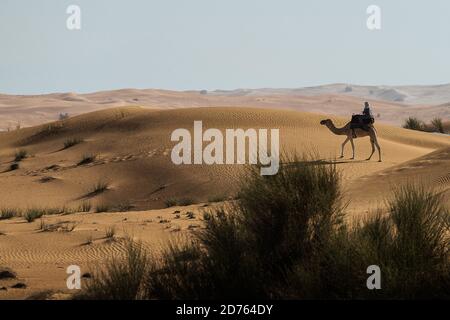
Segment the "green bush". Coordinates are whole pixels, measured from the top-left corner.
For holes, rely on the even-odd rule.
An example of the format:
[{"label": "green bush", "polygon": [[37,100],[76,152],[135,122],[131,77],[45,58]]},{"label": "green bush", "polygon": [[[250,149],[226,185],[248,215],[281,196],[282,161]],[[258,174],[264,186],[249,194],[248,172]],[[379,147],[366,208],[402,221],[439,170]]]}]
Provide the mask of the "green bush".
[{"label": "green bush", "polygon": [[20,215],[20,210],[11,208],[4,208],[0,210],[0,220],[5,220],[13,218]]},{"label": "green bush", "polygon": [[165,203],[166,207],[181,206],[187,206],[195,203],[195,201],[193,199],[189,198],[182,198],[178,199],[174,198],[170,198],[165,201]]},{"label": "green bush", "polygon": [[441,133],[445,133],[444,126],[441,118],[434,118],[431,122],[431,126],[433,127],[434,131]]},{"label": "green bush", "polygon": [[413,130],[423,131],[424,129],[424,123],[420,120],[414,117],[410,117],[406,119],[403,125],[403,128]]},{"label": "green bush", "polygon": [[85,165],[94,162],[97,157],[96,155],[92,154],[85,154],[81,160],[77,163],[78,166]]},{"label": "green bush", "polygon": [[72,147],[83,142],[84,140],[80,138],[70,138],[64,141],[64,145],[63,149],[67,149]]},{"label": "green bush", "polygon": [[106,267],[98,270],[91,279],[85,282],[86,289],[81,293],[74,298],[76,299],[99,300],[132,300],[144,297],[144,290],[143,286],[148,267],[148,260],[142,244],[134,242],[129,239],[125,239],[125,257],[122,259],[116,258],[107,262]]},{"label": "green bush", "polygon": [[15,160],[15,162],[19,162],[26,158],[28,155],[28,151],[24,149],[19,149],[21,150],[16,151],[15,156],[14,162]]},{"label": "green bush", "polygon": [[[123,293],[128,297],[153,299],[399,299],[450,298],[448,290],[450,282],[449,229],[449,212],[440,196],[422,187],[410,184],[395,190],[388,203],[386,212],[376,212],[369,218],[350,225],[344,222],[344,205],[340,183],[340,175],[334,165],[325,165],[313,161],[292,159],[284,164],[276,176],[260,176],[258,170],[251,170],[243,179],[238,201],[205,214],[204,218],[205,228],[194,232],[189,240],[172,242],[163,250],[162,255],[147,265],[145,277],[140,272],[134,276],[142,281],[131,294]],[[96,281],[112,287],[113,293],[105,294],[108,289],[91,287],[91,296],[115,298],[123,280],[119,277],[117,285],[110,274],[115,274],[116,266],[109,265]],[[370,265],[379,265],[382,275],[382,290],[369,290],[366,285],[368,276],[367,269]],[[133,255],[132,251],[122,263],[127,263]]]}]

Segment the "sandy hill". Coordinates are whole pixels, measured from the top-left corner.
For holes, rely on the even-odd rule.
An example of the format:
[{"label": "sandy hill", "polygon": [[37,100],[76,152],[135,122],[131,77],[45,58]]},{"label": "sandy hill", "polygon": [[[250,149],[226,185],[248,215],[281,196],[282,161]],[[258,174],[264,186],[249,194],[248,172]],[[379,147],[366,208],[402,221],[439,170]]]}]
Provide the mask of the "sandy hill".
[{"label": "sandy hill", "polygon": [[348,92],[340,85],[299,89],[271,89],[204,92],[200,91],[188,91],[184,92],[148,89],[144,90],[130,89],[98,92],[87,94],[67,93],[26,96],[8,95],[0,95],[0,131],[14,130],[17,126],[24,127],[33,126],[57,120],[59,115],[67,113],[71,116],[114,107],[137,105],[151,109],[169,109],[211,107],[248,107],[278,109],[286,109],[348,117],[353,113],[361,113],[364,100],[369,100],[373,106],[373,110],[378,122],[400,126],[408,116],[415,116],[427,122],[435,117],[450,120],[449,96],[448,100],[441,99],[439,105],[424,103],[411,105],[396,99],[388,98],[397,94],[391,89],[379,89],[378,94],[368,95],[364,93],[373,89],[355,88]]},{"label": "sandy hill", "polygon": [[[39,298],[65,299],[71,293],[66,286],[66,268],[73,264],[80,265],[83,274],[92,271],[91,267],[123,252],[123,236],[130,236],[143,241],[147,247],[156,250],[171,237],[190,233],[201,226],[202,212],[215,205],[196,204],[162,209],[167,199],[191,199],[197,202],[206,202],[211,198],[222,198],[235,193],[243,167],[238,165],[208,166],[204,165],[176,166],[171,163],[170,152],[175,143],[170,141],[170,133],[177,128],[192,129],[194,120],[203,120],[203,128],[279,128],[282,150],[289,152],[316,152],[323,161],[334,161],[344,137],[334,135],[318,122],[329,116],[295,111],[250,108],[203,108],[168,110],[151,110],[137,107],[115,108],[88,113],[60,122],[52,123],[0,134],[0,202],[3,208],[62,207],[75,209],[87,200],[93,205],[90,213],[55,214],[28,223],[21,217],[0,221],[0,268],[6,266],[16,272],[16,278],[0,279],[0,299],[23,298],[38,294]],[[449,189],[449,162],[450,138],[442,136],[377,124],[384,162],[363,161],[371,151],[368,138],[356,139],[356,160],[349,160],[350,148],[346,152],[346,157],[335,162],[344,175],[344,184],[350,204],[350,213],[357,216],[377,207],[389,193],[389,187],[413,177],[424,180],[444,191]],[[27,157],[20,162],[17,170],[10,171],[16,152],[26,149]],[[108,183],[108,190],[97,194],[91,194],[93,186],[101,181]],[[93,213],[98,204],[114,211],[135,210],[124,212]],[[63,150],[65,142],[73,138],[81,138],[83,142]],[[96,158],[90,163],[77,165],[85,155],[92,155]],[[345,124],[344,118],[333,117],[337,125]],[[26,287],[12,288],[16,283],[23,283]]]},{"label": "sandy hill", "polygon": [[[104,202],[113,206],[128,202],[139,209],[160,208],[168,198],[191,198],[196,201],[207,201],[208,197],[233,195],[236,179],[243,168],[235,165],[208,166],[204,165],[189,165],[175,166],[170,159],[170,152],[175,143],[170,141],[171,132],[178,128],[193,129],[194,120],[203,120],[204,128],[280,128],[282,150],[289,152],[303,152],[316,151],[325,159],[330,159],[337,155],[343,138],[332,134],[318,122],[325,116],[308,113],[262,109],[222,108],[210,108],[167,110],[159,111],[130,107],[105,110],[78,116],[68,120],[1,134],[0,151],[1,160],[0,167],[1,172],[0,200],[3,206],[13,206],[27,207],[44,204],[48,206],[75,206],[89,198],[95,203]],[[345,181],[351,181],[359,177],[384,170],[450,145],[449,137],[406,130],[394,127],[378,125],[384,162],[380,163],[363,161],[371,151],[368,139],[358,139],[356,143],[358,161],[345,161],[339,165],[343,169]],[[108,182],[109,190],[97,197],[88,197],[89,191],[98,182]],[[18,170],[9,171],[15,154],[19,150],[25,150],[30,155],[21,162]],[[83,139],[83,142],[63,151],[64,142],[72,138]],[[96,160],[89,164],[77,165],[85,155],[94,155]],[[345,123],[344,119],[334,118],[338,126]]]},{"label": "sandy hill", "polygon": [[253,89],[219,90],[212,93],[223,95],[235,96],[264,95],[302,95],[306,96],[327,95],[341,95],[352,96],[367,99],[372,99],[390,102],[399,102],[409,104],[426,104],[435,105],[445,103],[450,101],[450,84],[432,85],[408,85],[398,86],[376,85],[358,85],[342,83],[331,84],[299,88],[272,89],[274,88]]}]

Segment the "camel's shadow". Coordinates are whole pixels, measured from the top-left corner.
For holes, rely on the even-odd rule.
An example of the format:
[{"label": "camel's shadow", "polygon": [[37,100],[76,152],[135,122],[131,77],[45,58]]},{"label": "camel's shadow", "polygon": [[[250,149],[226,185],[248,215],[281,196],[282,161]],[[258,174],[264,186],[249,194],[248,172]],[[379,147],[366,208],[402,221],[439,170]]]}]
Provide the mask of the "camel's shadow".
[{"label": "camel's shadow", "polygon": [[347,159],[349,160],[341,159],[317,159],[319,160],[307,161],[303,161],[285,162],[281,162],[280,164],[281,166],[285,166],[298,165],[298,164],[307,166],[310,165],[325,165],[336,164],[336,165],[340,164],[344,164],[365,163],[370,163],[370,160],[357,160]]}]

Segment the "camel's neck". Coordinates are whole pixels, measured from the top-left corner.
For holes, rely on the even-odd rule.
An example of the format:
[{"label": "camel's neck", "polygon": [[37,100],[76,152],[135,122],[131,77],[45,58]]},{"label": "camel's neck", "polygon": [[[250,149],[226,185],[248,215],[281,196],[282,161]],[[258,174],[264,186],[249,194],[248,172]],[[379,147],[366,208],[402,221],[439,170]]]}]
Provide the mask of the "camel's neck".
[{"label": "camel's neck", "polygon": [[341,128],[336,128],[334,124],[331,121],[326,124],[330,131],[337,135],[345,135],[347,134],[347,130],[346,126],[345,126]]}]

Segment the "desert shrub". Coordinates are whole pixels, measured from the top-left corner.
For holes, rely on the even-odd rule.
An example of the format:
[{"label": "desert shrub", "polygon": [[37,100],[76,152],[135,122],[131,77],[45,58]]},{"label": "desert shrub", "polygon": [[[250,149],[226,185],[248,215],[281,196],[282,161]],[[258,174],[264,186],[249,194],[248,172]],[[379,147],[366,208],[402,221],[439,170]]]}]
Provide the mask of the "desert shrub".
[{"label": "desert shrub", "polygon": [[120,202],[114,205],[112,209],[115,211],[120,212],[126,212],[132,210],[134,206],[127,200]]},{"label": "desert shrub", "polygon": [[177,203],[180,206],[187,206],[195,203],[195,201],[191,198],[182,198],[178,200]]},{"label": "desert shrub", "polygon": [[189,198],[185,197],[187,198],[179,198],[181,199],[174,198],[170,198],[165,201],[165,203],[166,207],[179,206],[187,206],[195,203],[195,201],[193,199]]},{"label": "desert shrub", "polygon": [[415,117],[410,117],[406,119],[403,125],[403,128],[412,130],[416,130],[423,131],[424,129],[424,123],[420,120]]},{"label": "desert shrub", "polygon": [[111,208],[110,205],[109,205],[105,203],[100,203],[96,205],[95,212],[98,213],[106,212],[110,211]]},{"label": "desert shrub", "polygon": [[18,170],[20,166],[19,163],[12,163],[9,168],[9,171],[13,171]]},{"label": "desert shrub", "polygon": [[5,220],[13,218],[20,215],[20,210],[11,208],[4,208],[0,210],[0,220]]},{"label": "desert shrub", "polygon": [[64,121],[60,121],[62,120],[54,122],[42,126],[42,129],[39,135],[41,136],[44,135],[53,135],[61,132],[64,127]]},{"label": "desert shrub", "polygon": [[70,138],[64,141],[64,148],[62,149],[67,149],[72,147],[83,142],[84,140],[80,138]]},{"label": "desert shrub", "polygon": [[15,160],[15,162],[19,162],[26,158],[28,155],[28,151],[24,149],[19,149],[21,150],[16,151],[15,156],[14,162]]},{"label": "desert shrub", "polygon": [[185,299],[244,298],[280,298],[293,295],[289,291],[295,291],[289,283],[295,277],[291,274],[300,269],[313,270],[328,247],[333,233],[342,222],[342,209],[341,192],[339,184],[339,174],[334,166],[324,166],[292,159],[293,165],[284,167],[276,176],[262,177],[257,170],[251,170],[243,179],[243,184],[239,197],[239,202],[205,215],[206,228],[198,233],[193,241],[183,245],[171,245],[164,254],[162,265],[148,277],[148,297]]},{"label": "desert shrub", "polygon": [[144,249],[141,243],[136,243],[129,239],[125,239],[125,257],[112,259],[108,261],[105,267],[97,270],[89,281],[85,282],[86,289],[80,294],[75,297],[76,299],[109,300],[130,300],[139,299],[143,297],[144,290],[143,285],[148,267],[148,260]]},{"label": "desert shrub", "polygon": [[214,203],[219,202],[225,201],[226,200],[226,196],[222,195],[215,195],[217,196],[212,196],[208,198],[208,202]]},{"label": "desert shrub", "polygon": [[441,133],[445,133],[443,122],[441,118],[435,118],[431,121],[431,125],[434,130],[435,131]]},{"label": "desert shrub", "polygon": [[93,154],[85,154],[81,160],[77,163],[78,166],[85,165],[94,162],[97,156]]},{"label": "desert shrub", "polygon": [[91,204],[89,201],[83,201],[79,207],[78,210],[80,212],[90,212],[91,210],[92,205]]},{"label": "desert shrub", "polygon": [[24,219],[28,222],[30,223],[34,221],[36,219],[41,218],[44,214],[45,213],[43,210],[36,208],[30,208],[32,209],[27,209],[23,215]]},{"label": "desert shrub", "polygon": [[54,231],[63,232],[71,232],[80,224],[77,222],[63,221],[59,221],[55,223],[47,223],[42,217],[40,221],[40,225],[39,229],[44,232],[56,232]]},{"label": "desert shrub", "polygon": [[386,285],[384,289],[387,295],[394,298],[433,298],[442,297],[447,290],[447,298],[449,297],[448,286],[450,282],[450,252],[449,229],[446,221],[450,214],[441,196],[426,189],[422,186],[408,184],[395,190],[393,197],[389,203],[389,218],[391,229],[383,234],[387,238],[380,255],[380,260],[387,270],[385,280]]},{"label": "desert shrub", "polygon": [[88,196],[95,196],[104,192],[108,190],[109,186],[108,182],[103,181],[99,181],[96,183],[88,190],[87,195]]},{"label": "desert shrub", "polygon": [[23,214],[23,216],[27,222],[32,222],[36,219],[40,218],[45,215],[51,215],[62,214],[66,212],[68,208],[64,207],[55,207],[53,208],[30,208],[26,210]]},{"label": "desert shrub", "polygon": [[[449,212],[440,196],[420,186],[409,184],[394,190],[392,198],[388,200],[386,212],[374,212],[370,217],[352,224],[343,222],[345,206],[342,197],[339,173],[334,165],[325,165],[313,161],[293,159],[285,162],[276,176],[260,176],[258,170],[251,170],[243,179],[238,201],[208,212],[204,216],[205,228],[195,231],[190,239],[182,241],[173,241],[165,248],[160,256],[149,263],[145,277],[139,272],[134,275],[142,281],[128,296],[152,299],[398,299],[449,298],[450,271]],[[110,295],[103,286],[91,287],[91,294],[108,298],[118,296],[116,289],[121,287],[122,277],[115,283],[111,274],[115,274],[116,266],[109,265],[105,274],[96,279],[97,283],[107,284],[114,289]],[[371,265],[379,265],[382,275],[382,290],[370,290],[366,287],[367,269]],[[128,257],[120,265],[127,265]]]},{"label": "desert shrub", "polygon": [[113,227],[108,227],[105,232],[105,237],[108,239],[113,239],[116,233],[116,229]]},{"label": "desert shrub", "polygon": [[187,212],[186,213],[186,217],[189,219],[193,219],[195,218],[195,214],[193,212],[189,211]]},{"label": "desert shrub", "polygon": [[165,200],[165,202],[164,202],[167,208],[168,206],[168,208],[171,207],[176,206],[177,204],[177,200],[173,198],[168,198],[170,199]]}]

